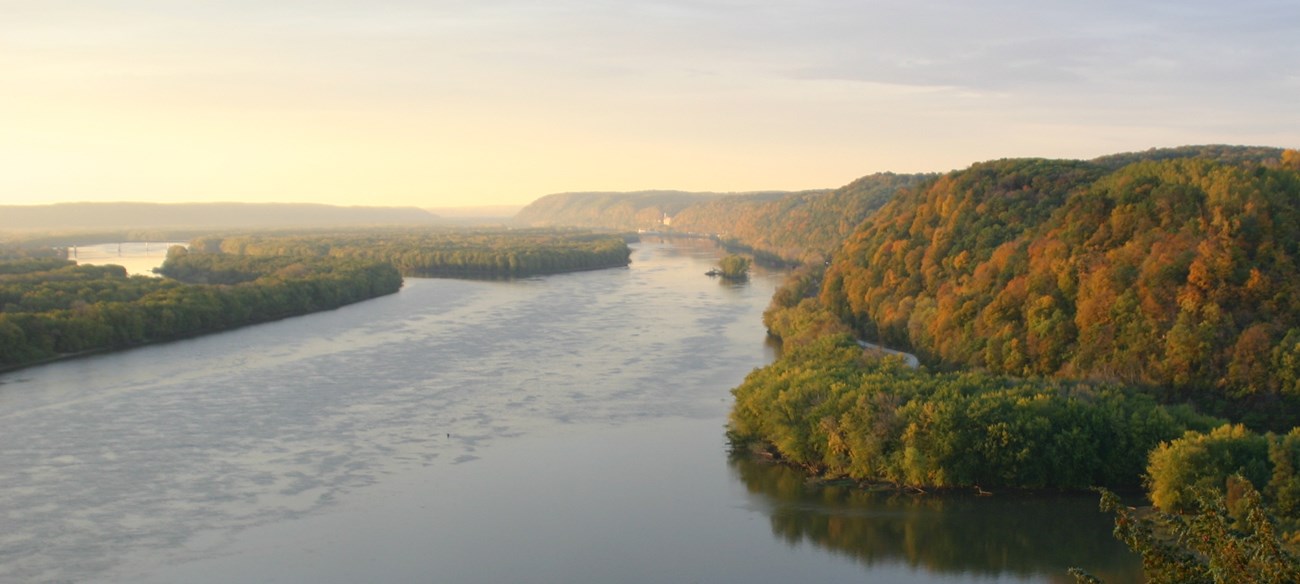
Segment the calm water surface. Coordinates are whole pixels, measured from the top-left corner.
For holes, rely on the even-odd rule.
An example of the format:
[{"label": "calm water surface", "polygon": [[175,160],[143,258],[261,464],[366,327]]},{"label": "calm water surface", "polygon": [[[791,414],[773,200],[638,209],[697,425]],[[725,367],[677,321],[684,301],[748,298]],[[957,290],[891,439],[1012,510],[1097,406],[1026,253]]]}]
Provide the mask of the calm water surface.
[{"label": "calm water surface", "polygon": [[164,260],[170,246],[177,245],[187,245],[187,242],[122,242],[77,246],[69,249],[68,256],[79,264],[99,265],[112,264],[120,265],[126,268],[128,274],[154,276],[152,269],[159,266]]},{"label": "calm water surface", "polygon": [[779,277],[759,273],[746,284],[727,285],[702,275],[718,258],[710,245],[639,243],[630,268],[506,282],[408,279],[401,293],[337,310],[205,337],[0,375],[0,582],[758,582],[825,581],[934,582],[1068,582],[1065,566],[1080,565],[1115,582],[1135,582],[1135,560],[1114,541],[1093,497],[1044,499],[891,496],[812,486],[788,469],[728,459],[722,433],[733,385],[773,357],[759,318]]}]

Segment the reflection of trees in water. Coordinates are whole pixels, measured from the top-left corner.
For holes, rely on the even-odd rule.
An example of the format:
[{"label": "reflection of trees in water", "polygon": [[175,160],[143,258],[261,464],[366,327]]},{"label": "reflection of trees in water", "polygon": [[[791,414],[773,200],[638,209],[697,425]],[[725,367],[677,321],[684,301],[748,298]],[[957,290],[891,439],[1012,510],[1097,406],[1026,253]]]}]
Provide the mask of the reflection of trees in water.
[{"label": "reflection of trees in water", "polygon": [[730,464],[740,481],[768,510],[774,535],[793,545],[806,542],[856,559],[866,565],[900,563],[936,572],[1042,578],[1054,582],[1074,582],[1065,570],[1072,566],[1082,567],[1108,583],[1141,582],[1139,559],[1111,536],[1111,518],[1097,511],[1097,496],[1034,496],[912,495],[894,492],[871,492],[851,486],[807,486],[807,478],[800,470],[734,456]]}]

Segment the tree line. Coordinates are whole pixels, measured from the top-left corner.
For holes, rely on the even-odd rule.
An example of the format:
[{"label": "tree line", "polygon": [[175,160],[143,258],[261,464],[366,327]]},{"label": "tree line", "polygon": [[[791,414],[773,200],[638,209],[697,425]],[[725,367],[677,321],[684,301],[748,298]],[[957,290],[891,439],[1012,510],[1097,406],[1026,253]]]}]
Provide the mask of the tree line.
[{"label": "tree line", "polygon": [[266,235],[212,236],[197,238],[191,242],[190,248],[202,252],[255,256],[313,256],[360,259],[386,262],[397,268],[403,275],[418,277],[518,277],[627,266],[630,260],[630,250],[624,237],[600,233],[546,230],[395,230],[391,229],[292,235]]},{"label": "tree line", "polygon": [[[0,368],[13,368],[78,353],[114,349],[179,338],[333,308],[397,291],[403,281],[395,268],[382,262],[340,258],[266,257],[251,261],[234,256],[184,253],[182,248],[175,248],[162,269],[182,279],[129,276],[121,266],[79,266],[69,261],[0,260]],[[239,273],[242,277],[230,279],[232,273]]]},{"label": "tree line", "polygon": [[937,373],[909,368],[898,358],[881,358],[865,353],[849,335],[826,336],[785,352],[773,365],[754,371],[734,392],[736,400],[728,427],[733,445],[766,444],[776,456],[821,475],[918,488],[1019,488],[1084,489],[1096,485],[1138,487],[1151,450],[1189,430],[1208,430],[1223,421],[1198,414],[1187,406],[1163,406],[1150,396],[1126,387],[1086,382],[1017,378],[977,371]]},{"label": "tree line", "polygon": [[403,276],[514,277],[628,265],[630,252],[624,237],[606,234],[533,230],[496,231],[413,229],[366,229],[353,231],[259,233],[233,236],[201,236],[188,247],[174,246],[158,273],[165,278],[129,276],[121,266],[78,266],[51,247],[9,244],[0,250],[0,368],[12,368],[80,353],[135,346],[328,309],[398,291]]}]

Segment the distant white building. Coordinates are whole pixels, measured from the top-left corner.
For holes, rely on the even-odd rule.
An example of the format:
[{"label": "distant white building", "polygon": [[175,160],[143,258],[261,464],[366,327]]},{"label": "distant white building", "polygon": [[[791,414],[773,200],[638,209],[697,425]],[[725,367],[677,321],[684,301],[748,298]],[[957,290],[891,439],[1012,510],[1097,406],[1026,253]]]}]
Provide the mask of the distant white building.
[{"label": "distant white building", "polygon": [[663,213],[661,221],[661,224],[665,226],[671,226],[672,221],[672,217],[670,217],[667,213]]}]

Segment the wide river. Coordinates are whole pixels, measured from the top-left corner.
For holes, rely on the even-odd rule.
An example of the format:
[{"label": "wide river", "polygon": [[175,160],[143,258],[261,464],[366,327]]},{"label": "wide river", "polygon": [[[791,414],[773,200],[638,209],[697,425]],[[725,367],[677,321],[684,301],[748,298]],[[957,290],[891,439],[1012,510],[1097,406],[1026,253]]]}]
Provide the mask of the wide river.
[{"label": "wide river", "polygon": [[703,242],[635,244],[631,267],[512,281],[408,279],[401,293],[331,311],[203,337],[0,374],[0,582],[228,583],[237,582],[328,583],[373,582],[502,583],[1070,582],[1066,567],[1081,566],[1113,583],[1139,581],[1137,559],[1111,538],[1109,518],[1096,511],[1096,497],[910,496],[811,485],[790,469],[728,458],[723,431],[733,386],[774,357],[759,318],[780,276],[759,272],[745,284],[727,284],[704,276],[719,254]]}]

